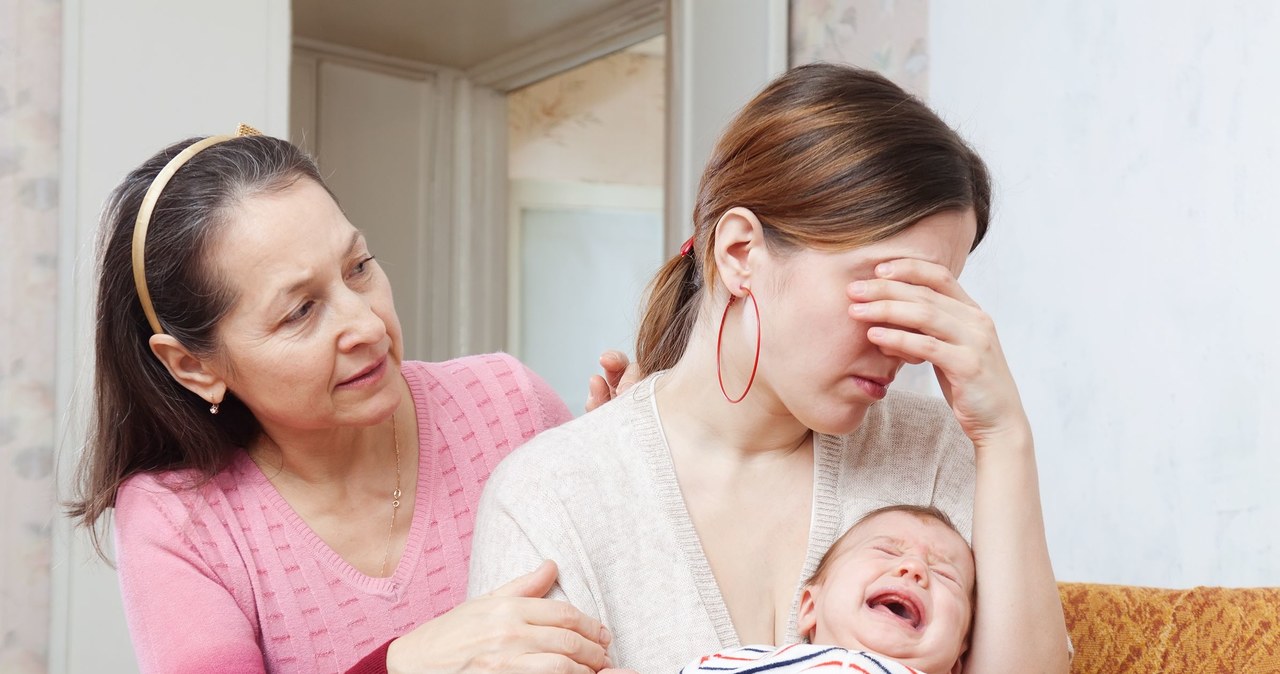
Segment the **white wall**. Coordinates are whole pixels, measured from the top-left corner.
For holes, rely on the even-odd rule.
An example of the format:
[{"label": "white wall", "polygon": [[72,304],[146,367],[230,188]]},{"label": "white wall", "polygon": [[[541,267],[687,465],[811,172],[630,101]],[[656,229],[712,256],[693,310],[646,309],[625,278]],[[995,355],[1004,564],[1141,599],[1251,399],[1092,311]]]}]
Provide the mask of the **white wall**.
[{"label": "white wall", "polygon": [[[164,146],[187,136],[231,132],[240,121],[283,137],[288,132],[289,10],[288,0],[202,0],[198,2],[159,2],[144,0],[114,0],[109,3],[67,0],[63,16],[63,52],[62,187],[59,241],[58,375],[57,381],[59,477],[65,490],[83,439],[83,409],[91,384],[92,251],[97,215],[107,194],[127,171]],[[83,537],[60,518],[55,525],[50,672],[136,672],[123,618],[114,572],[96,559]]]},{"label": "white wall", "polygon": [[1051,552],[1059,578],[1172,586],[1199,584],[1280,585],[1280,392],[1279,227],[1275,198],[1280,156],[1280,39],[1280,5],[1264,0],[1232,3],[992,0],[980,3],[931,3],[929,100],[978,147],[995,172],[997,202],[992,236],[966,272],[967,286],[994,316],[1035,427]]}]

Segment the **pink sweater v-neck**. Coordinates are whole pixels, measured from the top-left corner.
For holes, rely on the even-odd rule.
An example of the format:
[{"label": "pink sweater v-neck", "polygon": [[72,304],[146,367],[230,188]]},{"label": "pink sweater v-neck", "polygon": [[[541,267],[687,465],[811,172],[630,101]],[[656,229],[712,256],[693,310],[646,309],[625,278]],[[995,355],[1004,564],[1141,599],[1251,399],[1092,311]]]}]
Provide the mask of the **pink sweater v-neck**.
[{"label": "pink sweater v-neck", "polygon": [[138,475],[128,480],[118,492],[115,513],[116,558],[128,622],[141,672],[343,672],[390,640],[455,606],[465,598],[474,514],[484,482],[499,460],[534,434],[570,419],[569,411],[547,384],[509,355],[494,354],[438,363],[405,362],[402,368],[417,408],[420,452],[415,509],[402,557],[390,578],[368,577],[345,562],[304,523],[243,451],[228,468],[200,487],[188,489],[192,475],[179,471]]}]

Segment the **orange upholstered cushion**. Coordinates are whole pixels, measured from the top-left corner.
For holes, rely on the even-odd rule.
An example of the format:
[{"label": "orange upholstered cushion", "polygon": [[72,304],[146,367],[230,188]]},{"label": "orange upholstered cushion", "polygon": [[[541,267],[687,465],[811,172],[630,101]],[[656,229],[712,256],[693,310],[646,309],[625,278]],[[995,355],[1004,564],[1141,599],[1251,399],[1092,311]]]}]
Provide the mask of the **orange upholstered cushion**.
[{"label": "orange upholstered cushion", "polygon": [[1280,672],[1280,588],[1238,588],[1207,587],[1179,590],[1080,583],[1059,583],[1069,633],[1075,646],[1072,674],[1171,674],[1237,672],[1262,674]]}]

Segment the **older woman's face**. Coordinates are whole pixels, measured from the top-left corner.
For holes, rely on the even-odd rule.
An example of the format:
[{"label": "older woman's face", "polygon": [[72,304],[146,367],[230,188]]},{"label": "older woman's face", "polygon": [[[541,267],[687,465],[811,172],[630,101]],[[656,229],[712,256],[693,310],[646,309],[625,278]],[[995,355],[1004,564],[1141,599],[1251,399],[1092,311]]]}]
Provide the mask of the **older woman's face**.
[{"label": "older woman's face", "polygon": [[858,383],[860,379],[886,383],[894,378],[904,361],[884,353],[867,339],[868,325],[852,320],[849,314],[850,301],[845,288],[854,281],[874,278],[875,265],[904,257],[940,264],[959,276],[977,230],[973,211],[949,211],[930,216],[889,239],[856,249],[835,252],[806,250],[780,258],[780,264],[770,271],[778,277],[752,286],[759,302],[763,327],[760,372],[766,387],[789,412],[809,428],[828,433],[847,433],[856,428],[879,397]]},{"label": "older woman's face", "polygon": [[243,401],[270,432],[274,428],[314,430],[342,426],[365,426],[385,420],[399,402],[399,368],[403,356],[402,337],[388,279],[370,253],[363,235],[351,224],[328,193],[314,181],[302,179],[285,190],[251,197],[236,209],[213,251],[216,270],[234,288],[239,299],[218,327],[221,369],[230,391]]}]

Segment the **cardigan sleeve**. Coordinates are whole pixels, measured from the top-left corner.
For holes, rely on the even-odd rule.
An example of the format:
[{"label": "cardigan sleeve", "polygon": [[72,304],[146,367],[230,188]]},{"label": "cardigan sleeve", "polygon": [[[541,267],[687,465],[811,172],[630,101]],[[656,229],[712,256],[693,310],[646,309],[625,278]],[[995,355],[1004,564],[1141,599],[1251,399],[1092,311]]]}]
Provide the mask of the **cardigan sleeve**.
[{"label": "cardigan sleeve", "polygon": [[535,569],[545,560],[550,559],[558,565],[558,580],[545,597],[569,603],[585,614],[607,624],[608,617],[598,599],[601,595],[584,545],[557,495],[555,485],[543,484],[545,472],[523,468],[530,462],[530,455],[518,453],[508,458],[490,477],[478,507],[470,565],[468,596],[473,597],[491,592],[514,579]]},{"label": "cardigan sleeve", "polygon": [[[509,459],[490,476],[477,510],[468,581],[468,598],[489,593],[519,576],[532,572],[547,558],[555,561],[563,578],[567,567],[577,567],[586,562],[554,542],[564,523],[555,523],[548,517],[551,504],[545,491],[526,483],[522,488],[516,465]],[[580,603],[585,598],[589,606],[595,604],[586,597],[569,598],[558,581],[546,596],[571,603],[589,613]]]},{"label": "cardigan sleeve", "polygon": [[128,625],[141,672],[200,674],[231,671],[251,673],[266,671],[255,628],[236,602],[233,589],[224,584],[188,534],[192,525],[180,500],[168,489],[149,481],[139,485],[135,479],[121,488],[116,501],[114,534],[118,573]]}]

